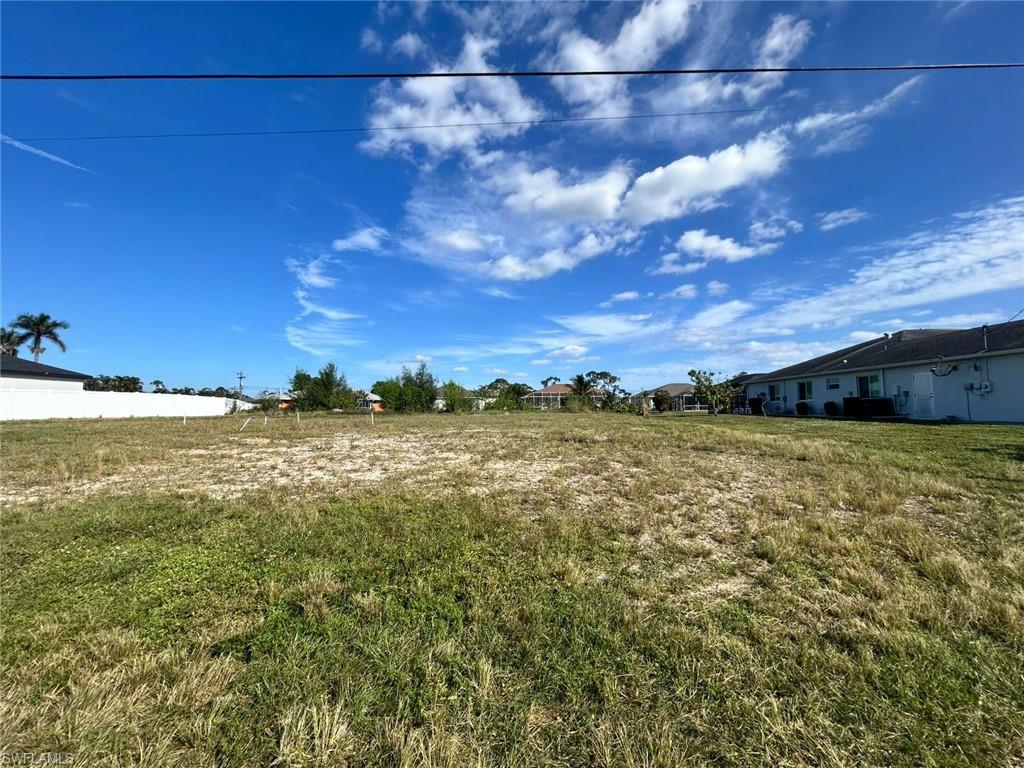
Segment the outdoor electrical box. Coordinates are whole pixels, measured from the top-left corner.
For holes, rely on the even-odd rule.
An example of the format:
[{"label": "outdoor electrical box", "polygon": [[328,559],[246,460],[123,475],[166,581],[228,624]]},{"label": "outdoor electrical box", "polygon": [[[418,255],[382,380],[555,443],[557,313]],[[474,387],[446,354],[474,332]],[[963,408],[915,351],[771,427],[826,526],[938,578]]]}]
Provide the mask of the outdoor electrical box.
[{"label": "outdoor electrical box", "polygon": [[992,385],[991,381],[981,381],[978,388],[982,393],[988,393],[992,391]]}]

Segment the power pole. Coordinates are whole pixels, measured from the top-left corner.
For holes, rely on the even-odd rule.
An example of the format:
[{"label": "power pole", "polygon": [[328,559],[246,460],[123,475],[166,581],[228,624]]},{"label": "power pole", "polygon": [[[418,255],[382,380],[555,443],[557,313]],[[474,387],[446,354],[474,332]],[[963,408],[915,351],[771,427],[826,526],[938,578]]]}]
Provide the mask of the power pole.
[{"label": "power pole", "polygon": [[240,398],[243,393],[243,387],[246,376],[243,371],[238,371],[236,375],[238,379],[238,394]]}]

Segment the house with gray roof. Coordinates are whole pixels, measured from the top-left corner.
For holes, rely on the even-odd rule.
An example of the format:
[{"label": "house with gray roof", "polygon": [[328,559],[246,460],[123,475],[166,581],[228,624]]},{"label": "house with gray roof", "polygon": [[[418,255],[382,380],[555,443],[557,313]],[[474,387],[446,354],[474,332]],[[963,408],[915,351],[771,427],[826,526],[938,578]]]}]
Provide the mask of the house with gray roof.
[{"label": "house with gray roof", "polygon": [[690,383],[669,383],[640,392],[630,398],[631,404],[638,405],[645,402],[649,409],[654,409],[654,394],[659,391],[665,391],[670,397],[669,411],[698,412],[707,412],[707,406],[698,401],[694,394],[694,385]]},{"label": "house with gray roof", "polygon": [[86,380],[92,378],[90,375],[40,363],[18,357],[7,355],[0,355],[0,388],[8,388],[25,390],[30,389],[61,390],[82,391]]},{"label": "house with gray roof", "polygon": [[960,330],[942,329],[908,329],[875,338],[768,373],[755,376],[745,382],[747,399],[755,413],[776,414],[837,415],[855,416],[873,414],[921,420],[945,420],[1024,423],[1024,320]]}]

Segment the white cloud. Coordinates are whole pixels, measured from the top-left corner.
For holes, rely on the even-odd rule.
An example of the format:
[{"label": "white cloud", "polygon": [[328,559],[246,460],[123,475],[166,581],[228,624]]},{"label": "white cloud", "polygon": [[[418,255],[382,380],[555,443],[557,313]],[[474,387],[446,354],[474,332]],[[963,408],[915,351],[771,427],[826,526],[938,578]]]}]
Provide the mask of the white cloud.
[{"label": "white cloud", "polygon": [[[375,154],[381,154],[394,150],[408,153],[417,145],[434,158],[452,151],[462,151],[480,161],[479,146],[486,140],[520,135],[528,128],[528,124],[510,125],[467,125],[471,123],[527,123],[539,119],[543,113],[539,106],[522,94],[517,83],[511,78],[439,78],[435,79],[407,79],[398,84],[386,82],[377,88],[369,126],[379,130],[359,146]],[[485,59],[497,49],[498,40],[466,34],[462,54],[452,68],[435,65],[433,71],[488,71],[492,69]],[[389,128],[417,125],[459,125],[463,127],[436,130],[427,128],[407,130],[382,130]]]},{"label": "white cloud", "polygon": [[1004,322],[1008,315],[998,312],[979,312],[977,313],[965,313],[949,315],[931,319],[922,324],[918,323],[918,327],[957,328],[968,328],[988,324]]},{"label": "white cloud", "polygon": [[666,298],[686,300],[696,298],[698,291],[697,286],[692,284],[683,284],[672,290],[664,294],[663,294],[661,298]]},{"label": "white cloud", "polygon": [[589,350],[588,347],[581,345],[569,345],[549,351],[549,356],[553,358],[562,357],[577,359],[586,355]]},{"label": "white cloud", "polygon": [[31,146],[11,138],[3,134],[0,134],[0,142],[7,145],[62,165],[89,173],[94,174],[95,172],[89,169],[71,162],[63,158]]},{"label": "white cloud", "polygon": [[[655,0],[644,4],[639,11],[622,25],[615,39],[607,43],[600,42],[575,29],[563,32],[558,39],[557,50],[545,59],[545,65],[552,69],[567,71],[592,70],[616,70],[645,68],[655,64],[666,51],[685,37],[693,4],[678,0]],[[552,81],[555,87],[570,104],[577,106],[588,116],[627,114],[632,110],[627,77],[586,77],[555,77]]]},{"label": "white cloud", "polygon": [[420,36],[412,32],[407,32],[394,41],[392,45],[392,51],[406,56],[410,58],[414,58],[427,49],[426,44]]},{"label": "white cloud", "polygon": [[889,111],[911,93],[921,81],[921,76],[915,76],[899,84],[885,95],[857,110],[845,112],[821,112],[802,119],[796,123],[795,130],[798,135],[812,137],[820,137],[824,141],[814,149],[814,154],[822,155],[851,150],[858,146],[869,131],[868,121]]},{"label": "white cloud", "polygon": [[533,172],[521,164],[502,177],[508,186],[514,190],[505,198],[505,206],[519,214],[538,213],[555,218],[573,221],[595,221],[610,220],[616,216],[622,196],[629,184],[630,176],[625,169],[615,167],[596,177],[569,184],[562,184],[559,173],[551,168]]},{"label": "white cloud", "polygon": [[348,237],[334,240],[331,247],[337,252],[354,250],[375,251],[380,250],[383,240],[389,235],[386,229],[375,226],[371,226],[359,230]]},{"label": "white cloud", "polygon": [[630,291],[625,291],[613,294],[608,300],[601,302],[599,306],[606,308],[611,306],[615,303],[622,302],[639,300],[642,296],[638,291],[632,290]]},{"label": "white cloud", "polygon": [[360,37],[360,46],[363,50],[374,53],[380,53],[383,49],[383,41],[378,33],[374,29],[367,27],[362,30]]},{"label": "white cloud", "polygon": [[304,263],[292,257],[286,260],[286,267],[295,274],[302,286],[306,288],[330,288],[336,284],[337,279],[324,273],[324,269],[330,261],[330,257],[326,255],[321,255],[316,258]]},{"label": "white cloud", "polygon": [[790,232],[796,234],[802,232],[803,224],[796,220],[780,215],[776,215],[767,219],[755,221],[750,225],[748,236],[751,241],[757,243],[785,238]]},{"label": "white cloud", "polygon": [[830,212],[817,213],[818,225],[821,231],[829,231],[858,222],[871,217],[870,214],[858,208],[854,207]]},{"label": "white cloud", "polygon": [[705,308],[683,324],[688,331],[704,331],[717,329],[728,326],[749,313],[754,306],[752,303],[740,300],[733,300]]},{"label": "white cloud", "polygon": [[535,280],[548,277],[557,272],[574,269],[580,263],[610,251],[623,244],[635,239],[636,233],[629,230],[607,233],[589,232],[571,247],[559,247],[551,249],[538,256],[524,258],[517,255],[508,254],[482,265],[487,276],[495,279],[514,281]]},{"label": "white cloud", "polygon": [[770,177],[779,171],[785,163],[787,140],[779,134],[763,134],[743,145],[736,145],[714,152],[707,157],[692,155],[681,158],[666,166],[657,168],[640,176],[626,195],[623,204],[623,215],[634,224],[644,224],[677,217],[696,211],[707,210],[719,204],[718,197],[723,192]]},{"label": "white cloud", "polygon": [[541,358],[539,359],[534,359],[528,362],[532,365],[547,365],[551,363],[551,358]]},{"label": "white cloud", "polygon": [[740,244],[731,238],[725,238],[709,233],[704,229],[687,231],[677,240],[676,247],[693,259],[705,262],[713,260],[720,260],[728,262],[736,262],[745,260],[773,251],[778,247],[778,243],[766,243],[756,246],[748,246]]},{"label": "white cloud", "polygon": [[553,317],[552,320],[573,332],[585,336],[592,337],[596,340],[624,340],[667,331],[671,326],[671,321],[652,321],[652,314],[626,314],[610,313],[608,314],[585,314]]},{"label": "white cloud", "polygon": [[328,320],[339,321],[361,318],[363,316],[348,311],[325,306],[318,304],[311,298],[307,292],[301,289],[296,289],[293,295],[303,309],[302,315],[319,315]]},{"label": "white cloud", "polygon": [[708,265],[708,261],[691,261],[683,264],[679,263],[681,256],[679,253],[668,253],[662,255],[658,265],[648,269],[648,273],[654,275],[686,275],[700,270],[704,268]]},{"label": "white cloud", "polygon": [[468,371],[468,367],[459,365],[461,366],[456,366],[452,368],[453,372],[458,373],[464,373]]},{"label": "white cloud", "polygon": [[510,292],[495,286],[488,286],[479,289],[481,293],[495,298],[499,298],[513,300],[519,299],[520,297]]},{"label": "white cloud", "polygon": [[869,250],[880,253],[854,272],[850,281],[828,287],[813,296],[785,301],[758,319],[762,326],[807,326],[844,323],[866,315],[935,303],[988,292],[1024,288],[1024,196],[1008,198],[951,216],[946,223],[932,221],[927,228],[904,238],[878,244]]},{"label": "white cloud", "polygon": [[711,280],[706,285],[706,290],[709,296],[718,296],[727,292],[730,286],[726,283],[715,280]]},{"label": "white cloud", "polygon": [[458,251],[465,252],[481,251],[487,247],[487,243],[477,233],[472,230],[466,229],[460,229],[442,233],[440,233],[434,236],[435,242]]},{"label": "white cloud", "polygon": [[[677,79],[649,94],[652,106],[657,111],[677,111],[681,108],[709,107],[738,98],[748,105],[758,104],[768,93],[781,87],[785,81],[786,73],[758,73],[748,76],[690,76]],[[773,17],[770,27],[754,46],[753,66],[768,68],[789,66],[804,51],[812,35],[811,23],[786,14],[780,14]],[[688,65],[697,68],[712,64],[705,55],[699,56]],[[731,18],[718,23],[727,30],[731,25]]]}]

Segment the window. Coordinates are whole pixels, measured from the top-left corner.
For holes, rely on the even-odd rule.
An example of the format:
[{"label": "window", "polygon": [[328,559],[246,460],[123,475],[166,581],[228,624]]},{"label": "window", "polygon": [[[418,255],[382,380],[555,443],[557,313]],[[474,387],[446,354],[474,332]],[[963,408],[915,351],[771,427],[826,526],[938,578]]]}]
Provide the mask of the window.
[{"label": "window", "polygon": [[813,400],[813,381],[800,381],[798,384],[798,400]]},{"label": "window", "polygon": [[868,375],[866,376],[857,376],[858,397],[881,397],[880,377],[877,375]]},{"label": "window", "polygon": [[830,390],[838,390],[840,387],[839,377],[831,377],[826,379],[826,388]]},{"label": "window", "polygon": [[769,387],[769,401],[782,401],[782,389],[780,385],[776,384],[770,384]]}]

